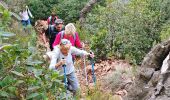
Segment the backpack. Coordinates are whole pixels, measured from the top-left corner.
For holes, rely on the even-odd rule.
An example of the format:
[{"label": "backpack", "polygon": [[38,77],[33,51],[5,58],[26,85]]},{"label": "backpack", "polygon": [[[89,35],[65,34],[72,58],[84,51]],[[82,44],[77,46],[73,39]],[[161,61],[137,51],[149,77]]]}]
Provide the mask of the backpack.
[{"label": "backpack", "polygon": [[48,25],[49,30],[48,28],[48,34],[51,39],[53,36],[53,34],[55,26],[53,25]]},{"label": "backpack", "polygon": [[[61,31],[60,42],[61,40],[62,39],[63,39],[65,32],[63,31]],[[75,46],[76,38],[76,34],[73,35],[74,40],[74,44]]]},{"label": "backpack", "polygon": [[[52,22],[52,16],[49,17],[50,23],[50,25],[54,24]],[[55,16],[54,21],[54,23],[57,18],[57,16]]]}]

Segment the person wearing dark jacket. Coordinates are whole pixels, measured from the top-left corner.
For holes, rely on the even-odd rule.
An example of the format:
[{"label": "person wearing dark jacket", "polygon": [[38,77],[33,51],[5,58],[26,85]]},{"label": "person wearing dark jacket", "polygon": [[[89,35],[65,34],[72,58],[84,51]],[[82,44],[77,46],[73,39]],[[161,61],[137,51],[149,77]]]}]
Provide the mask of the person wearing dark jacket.
[{"label": "person wearing dark jacket", "polygon": [[48,28],[45,33],[46,33],[46,35],[49,39],[49,43],[51,51],[53,50],[53,46],[52,46],[56,36],[59,32],[63,31],[64,29],[63,21],[61,19],[57,19],[55,22],[55,25],[48,25]]}]

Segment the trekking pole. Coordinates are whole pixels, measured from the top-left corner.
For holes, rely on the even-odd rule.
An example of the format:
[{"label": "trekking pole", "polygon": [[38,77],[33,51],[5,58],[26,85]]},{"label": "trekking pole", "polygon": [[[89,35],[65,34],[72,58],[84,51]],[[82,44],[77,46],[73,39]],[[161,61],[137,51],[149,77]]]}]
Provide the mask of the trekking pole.
[{"label": "trekking pole", "polygon": [[85,76],[86,80],[86,85],[88,85],[87,73],[86,68],[86,59],[87,58],[83,57],[84,67]]},{"label": "trekking pole", "polygon": [[[64,83],[66,90],[66,100],[68,100],[67,93],[67,85],[68,87],[67,83],[66,70],[66,64],[64,64],[62,65],[64,72]],[[64,59],[63,57],[62,59]]]},{"label": "trekking pole", "polygon": [[[94,70],[94,58],[93,57],[89,57],[92,59],[90,60],[92,67],[92,75],[93,81],[96,85],[96,78]],[[91,52],[90,50],[90,54],[93,54],[92,50]]]}]

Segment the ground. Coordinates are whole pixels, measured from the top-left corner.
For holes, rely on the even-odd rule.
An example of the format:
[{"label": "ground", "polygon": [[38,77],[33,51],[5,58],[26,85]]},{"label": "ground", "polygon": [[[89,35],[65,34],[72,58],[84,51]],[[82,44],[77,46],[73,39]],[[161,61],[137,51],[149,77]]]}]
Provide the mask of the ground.
[{"label": "ground", "polygon": [[[107,93],[113,95],[117,94],[118,95],[122,95],[120,96],[126,95],[126,90],[123,89],[125,88],[119,88],[122,86],[117,86],[117,87],[115,86],[116,89],[114,91],[114,88],[112,84],[112,80],[110,80],[108,79],[112,76],[109,75],[113,75],[113,73],[117,71],[118,68],[116,67],[120,67],[124,69],[122,70],[125,70],[131,68],[131,65],[125,61],[123,60],[118,60],[115,59],[111,60],[101,61],[100,63],[96,63],[94,69],[95,69],[95,73],[97,81],[97,84],[99,88],[102,91],[100,92]],[[82,96],[88,95],[87,94],[88,89],[93,89],[95,87],[92,79],[92,74],[91,65],[88,63],[86,67],[86,69],[88,76],[88,85],[86,85],[86,78],[84,72],[84,68],[82,67],[80,68],[76,67],[77,70],[76,73],[78,77],[80,84]],[[122,75],[120,71],[121,77],[123,79],[122,83],[128,80],[130,78],[124,77],[123,72]],[[80,62],[79,62],[81,64],[78,64],[82,66],[84,65]],[[86,61],[87,63],[87,60]]]}]

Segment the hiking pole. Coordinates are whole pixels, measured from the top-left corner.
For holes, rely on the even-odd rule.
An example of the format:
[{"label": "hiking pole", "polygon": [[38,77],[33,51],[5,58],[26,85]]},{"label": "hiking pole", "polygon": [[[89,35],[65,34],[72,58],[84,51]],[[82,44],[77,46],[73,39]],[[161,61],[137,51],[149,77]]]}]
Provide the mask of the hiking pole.
[{"label": "hiking pole", "polygon": [[[94,70],[94,58],[93,57],[89,57],[92,59],[90,60],[92,67],[92,73],[93,81],[96,85],[96,78]],[[91,52],[90,50],[90,54],[93,54],[92,50]]]},{"label": "hiking pole", "polygon": [[[86,56],[83,56],[84,69],[84,72],[86,80],[86,85],[88,85],[88,81],[86,68]],[[84,44],[85,43],[81,44],[84,45]],[[82,48],[83,50],[85,49],[83,48]],[[84,47],[84,46],[83,45],[83,47]]]},{"label": "hiking pole", "polygon": [[86,57],[84,55],[83,59],[84,65],[84,69],[86,81],[86,85],[88,85],[87,73],[86,68]]},{"label": "hiking pole", "polygon": [[[66,70],[66,64],[64,64],[62,65],[64,72],[64,83],[66,90],[66,100],[68,100],[67,95],[67,85],[68,87],[67,83]],[[63,58],[62,58],[63,60],[65,59]]]}]

